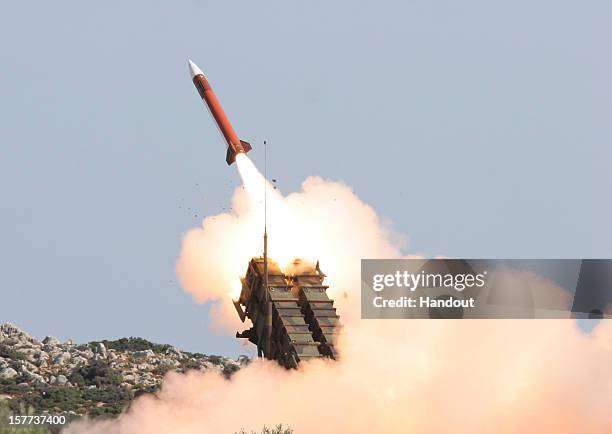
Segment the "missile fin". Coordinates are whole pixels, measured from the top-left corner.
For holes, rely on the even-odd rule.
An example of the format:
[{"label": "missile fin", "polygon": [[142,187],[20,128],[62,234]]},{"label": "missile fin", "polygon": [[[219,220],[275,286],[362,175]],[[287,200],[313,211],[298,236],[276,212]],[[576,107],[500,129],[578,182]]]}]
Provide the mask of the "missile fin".
[{"label": "missile fin", "polygon": [[227,150],[226,159],[227,164],[230,165],[235,162],[236,153],[231,146],[228,146]]},{"label": "missile fin", "polygon": [[251,143],[249,143],[245,141],[240,140],[241,143],[245,153],[249,152],[252,148],[250,144]]}]

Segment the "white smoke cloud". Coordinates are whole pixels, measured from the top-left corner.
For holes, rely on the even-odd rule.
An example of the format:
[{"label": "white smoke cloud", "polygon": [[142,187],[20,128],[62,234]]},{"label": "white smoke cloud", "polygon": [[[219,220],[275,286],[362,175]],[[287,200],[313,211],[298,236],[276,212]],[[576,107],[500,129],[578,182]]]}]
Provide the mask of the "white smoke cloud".
[{"label": "white smoke cloud", "polygon": [[[356,302],[359,298],[355,290],[360,284],[359,266],[361,258],[386,258],[399,257],[405,240],[394,233],[390,225],[382,221],[371,207],[364,203],[344,184],[311,176],[303,182],[302,191],[283,196],[269,184],[267,190],[269,257],[286,267],[296,256],[313,262],[319,261],[324,272],[328,274],[329,294],[343,306],[345,296],[351,294]],[[236,189],[232,202],[232,212],[208,217],[203,220],[202,227],[190,230],[184,237],[177,271],[182,287],[199,302],[214,301],[213,314],[218,324],[233,332],[240,325],[230,299],[238,296],[240,289],[239,277],[244,275],[249,260],[254,256],[262,256],[264,218],[263,201],[265,180],[245,155],[239,155],[237,161],[245,187]],[[358,310],[354,307],[343,312],[344,319],[358,315]]]}]

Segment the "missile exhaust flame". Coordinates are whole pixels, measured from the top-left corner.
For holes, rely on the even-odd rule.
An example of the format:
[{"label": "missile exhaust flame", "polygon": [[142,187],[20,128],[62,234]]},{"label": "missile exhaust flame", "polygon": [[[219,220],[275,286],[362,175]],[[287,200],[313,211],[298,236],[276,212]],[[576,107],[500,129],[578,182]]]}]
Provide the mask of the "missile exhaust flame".
[{"label": "missile exhaust flame", "polygon": [[267,222],[269,239],[268,244],[269,257],[278,262],[282,269],[289,265],[295,258],[316,262],[317,258],[317,244],[301,231],[303,221],[297,213],[292,213],[286,204],[282,195],[259,171],[247,155],[239,153],[236,158],[236,164],[252,210],[255,215],[260,217],[260,232],[264,225],[264,201],[267,200]]}]

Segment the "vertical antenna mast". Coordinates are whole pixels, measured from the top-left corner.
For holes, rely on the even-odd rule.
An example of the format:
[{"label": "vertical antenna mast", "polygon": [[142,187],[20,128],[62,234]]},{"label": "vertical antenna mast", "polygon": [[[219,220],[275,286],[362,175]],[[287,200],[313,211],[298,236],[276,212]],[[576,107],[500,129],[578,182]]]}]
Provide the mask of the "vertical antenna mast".
[{"label": "vertical antenna mast", "polygon": [[266,306],[265,337],[265,341],[264,356],[268,358],[272,358],[271,351],[272,319],[272,307],[268,284],[268,269],[267,246],[267,143],[264,139],[264,237],[264,282]]},{"label": "vertical antenna mast", "polygon": [[264,145],[264,238],[267,238],[267,142],[265,139],[263,143]]}]

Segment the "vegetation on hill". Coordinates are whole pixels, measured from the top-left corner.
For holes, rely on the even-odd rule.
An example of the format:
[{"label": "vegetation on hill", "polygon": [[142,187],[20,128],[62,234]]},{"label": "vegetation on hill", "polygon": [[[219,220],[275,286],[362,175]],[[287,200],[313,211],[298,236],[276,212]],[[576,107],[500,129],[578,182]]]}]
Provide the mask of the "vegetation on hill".
[{"label": "vegetation on hill", "polygon": [[167,344],[159,344],[153,343],[145,339],[138,337],[131,337],[127,338],[122,338],[115,340],[111,340],[93,341],[88,344],[92,350],[101,342],[108,349],[113,349],[119,351],[142,351],[151,350],[156,353],[165,353],[171,346]]},{"label": "vegetation on hill", "polygon": [[63,342],[50,335],[40,341],[10,323],[0,324],[0,398],[5,412],[23,415],[24,408],[30,409],[37,415],[62,415],[68,418],[107,416],[111,417],[119,414],[127,408],[132,400],[144,393],[157,393],[166,374],[171,371],[180,374],[191,370],[216,372],[228,378],[251,361],[247,356],[241,356],[235,360],[229,358],[182,351],[170,345],[154,343],[139,337],[133,337],[77,344],[70,340]]}]

